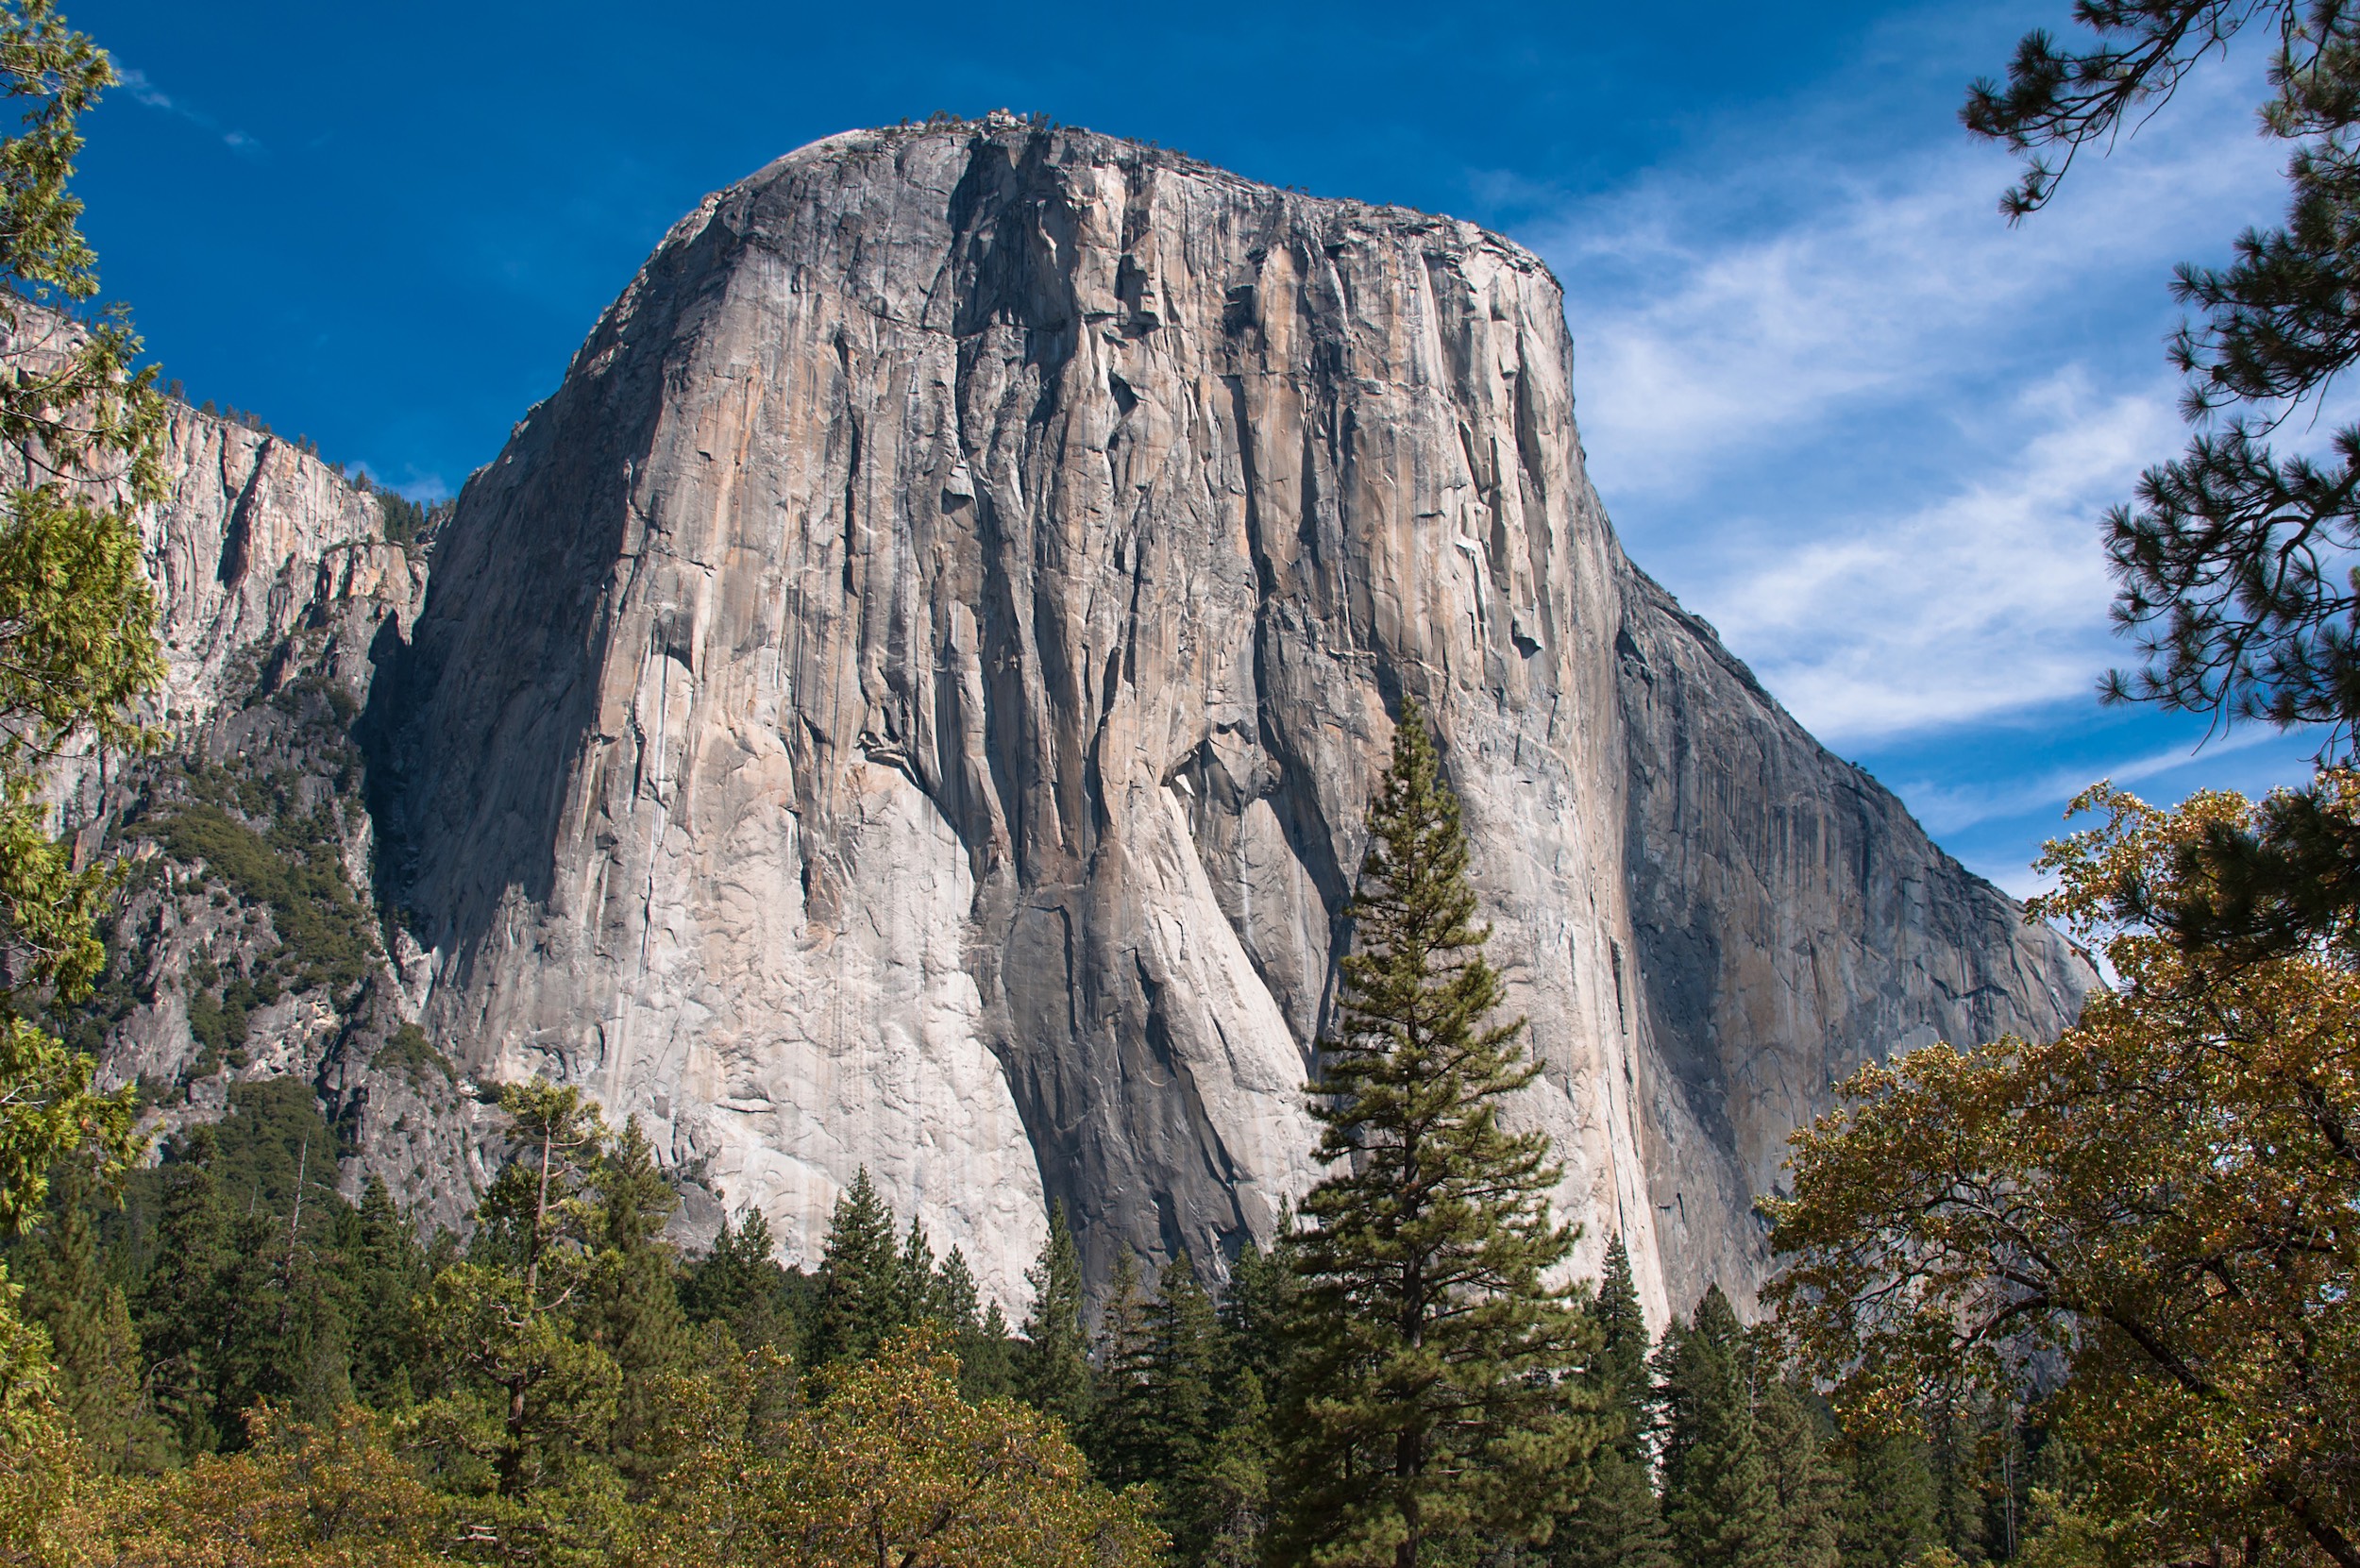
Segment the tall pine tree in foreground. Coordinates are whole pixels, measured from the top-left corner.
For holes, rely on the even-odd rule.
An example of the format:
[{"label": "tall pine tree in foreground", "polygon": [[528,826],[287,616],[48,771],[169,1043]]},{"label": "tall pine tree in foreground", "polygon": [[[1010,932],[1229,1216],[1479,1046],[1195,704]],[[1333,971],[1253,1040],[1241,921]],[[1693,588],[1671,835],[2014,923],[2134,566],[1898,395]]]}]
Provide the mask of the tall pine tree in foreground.
[{"label": "tall pine tree in foreground", "polygon": [[1278,1426],[1284,1438],[1275,1548],[1280,1561],[1413,1568],[1474,1542],[1542,1541],[1589,1483],[1589,1461],[1606,1425],[1594,1383],[1575,1377],[1596,1348],[1598,1334],[1568,1294],[1542,1277],[1568,1256],[1576,1233],[1555,1222],[1547,1198],[1559,1176],[1543,1134],[1509,1134],[1497,1121],[1501,1100],[1530,1084],[1541,1069],[1521,1044],[1523,1022],[1491,1023],[1503,987],[1484,959],[1459,815],[1417,703],[1405,700],[1391,761],[1371,807],[1369,847],[1352,908],[1357,950],[1343,959],[1340,1029],[1325,1040],[1312,1111],[1324,1127],[1317,1155],[1332,1172],[1306,1196],[1290,1251],[1297,1286],[1290,1317],[1293,1357]]}]

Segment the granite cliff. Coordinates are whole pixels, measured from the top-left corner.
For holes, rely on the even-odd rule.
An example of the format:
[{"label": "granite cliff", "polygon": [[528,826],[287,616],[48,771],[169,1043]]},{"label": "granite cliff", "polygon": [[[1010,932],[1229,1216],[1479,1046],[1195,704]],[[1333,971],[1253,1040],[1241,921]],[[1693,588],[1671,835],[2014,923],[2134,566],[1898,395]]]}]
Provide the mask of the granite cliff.
[{"label": "granite cliff", "polygon": [[690,1224],[760,1205],[792,1260],[809,1261],[834,1198],[860,1166],[1015,1310],[1053,1199],[1066,1204],[1099,1278],[1124,1246],[1208,1262],[1271,1224],[1313,1173],[1299,1091],[1329,998],[1366,796],[1404,695],[1427,705],[1468,816],[1493,950],[1546,1069],[1515,1113],[1555,1136],[1586,1266],[1620,1232],[1655,1316],[1717,1279],[1746,1290],[1765,1263],[1751,1198],[1776,1184],[1783,1137],[1853,1064],[1912,1043],[2055,1030],[2091,980],[2080,956],[1934,848],[1889,793],[1813,743],[1728,652],[1625,558],[1582,469],[1562,296],[1530,253],[1455,220],[1288,194],[1137,143],[996,119],[843,134],[784,157],[684,217],[430,541],[391,542],[370,498],[197,414],[176,423],[177,500],[148,526],[172,619],[175,721],[199,762],[176,781],[86,785],[77,809],[98,837],[212,807],[257,831],[324,821],[377,935],[365,964],[296,1022],[248,1023],[243,1065],[201,1058],[170,944],[255,902],[167,830],[119,939],[132,973],[102,1022],[110,1066],[197,1115],[237,1072],[307,1071],[354,1138],[352,1163],[453,1214],[482,1170],[471,1081],[543,1071],[640,1117],[691,1189]]}]

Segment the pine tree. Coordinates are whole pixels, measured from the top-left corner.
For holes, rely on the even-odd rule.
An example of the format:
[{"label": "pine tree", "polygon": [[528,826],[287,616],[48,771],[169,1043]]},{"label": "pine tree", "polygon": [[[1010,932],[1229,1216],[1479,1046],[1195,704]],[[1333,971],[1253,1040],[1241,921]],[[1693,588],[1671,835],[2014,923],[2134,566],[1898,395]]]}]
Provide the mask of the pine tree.
[{"label": "pine tree", "polygon": [[1843,1568],[1908,1568],[1940,1541],[1936,1526],[1935,1485],[1926,1443],[1913,1432],[1856,1436],[1846,1444],[1845,1503],[1841,1521],[1840,1550]]},{"label": "pine tree", "polygon": [[711,1251],[688,1269],[680,1283],[681,1303],[692,1324],[717,1322],[726,1324],[741,1349],[751,1351],[767,1345],[792,1356],[800,1351],[794,1316],[787,1298],[788,1272],[776,1261],[774,1236],[761,1208],[750,1208],[734,1229],[726,1216]]},{"label": "pine tree", "polygon": [[413,1224],[399,1209],[380,1175],[369,1177],[353,1227],[352,1248],[354,1336],[351,1377],[357,1396],[376,1408],[398,1408],[409,1403],[413,1392],[412,1368],[424,1357],[413,1305],[430,1278]]},{"label": "pine tree", "polygon": [[1830,1431],[1822,1401],[1777,1372],[1758,1339],[1748,1357],[1755,1373],[1754,1419],[1778,1509],[1780,1544],[1778,1554],[1781,1568],[1837,1568],[1842,1532],[1850,1501],[1844,1473],[1833,1463],[1827,1448]]},{"label": "pine tree", "polygon": [[1610,1241],[1592,1314],[1601,1332],[1595,1374],[1604,1391],[1614,1432],[1595,1456],[1593,1485],[1570,1517],[1560,1520],[1548,1550],[1552,1568],[1670,1568],[1669,1543],[1653,1485],[1651,1433],[1654,1395],[1648,1361],[1650,1344],[1623,1239],[1619,1235]]},{"label": "pine tree", "polygon": [[164,1189],[154,1262],[134,1301],[136,1323],[158,1411],[172,1428],[182,1455],[213,1452],[223,1437],[215,1419],[213,1390],[221,1326],[211,1321],[220,1304],[214,1286],[224,1252],[224,1222],[210,1166],[213,1141],[212,1128],[199,1127],[186,1134],[164,1167]]},{"label": "pine tree", "polygon": [[902,1322],[902,1263],[895,1247],[892,1214],[863,1166],[834,1206],[819,1266],[821,1288],[818,1317],[811,1346],[811,1365],[872,1357],[886,1335]]},{"label": "pine tree", "polygon": [[674,1282],[675,1254],[662,1234],[680,1199],[655,1166],[652,1148],[634,1115],[594,1163],[588,1177],[592,1208],[587,1237],[594,1262],[574,1311],[577,1332],[614,1360],[621,1381],[608,1453],[627,1478],[641,1485],[651,1481],[666,1457],[657,1451],[661,1408],[655,1379],[685,1369],[692,1342]]},{"label": "pine tree", "polygon": [[[2014,1412],[2006,1403],[1978,1400],[1966,1390],[1945,1390],[1927,1408],[1928,1441],[1920,1452],[1928,1471],[1932,1511],[1931,1539],[1968,1564],[1981,1563],[1987,1556],[2007,1557],[2015,1552],[2012,1518],[2021,1517],[2023,1472],[2021,1439]],[[1987,1434],[1997,1440],[1987,1451],[1982,1441]]]},{"label": "pine tree", "polygon": [[1232,1262],[1218,1309],[1234,1370],[1255,1375],[1264,1393],[1284,1386],[1287,1358],[1286,1326],[1291,1308],[1293,1277],[1285,1261],[1270,1250],[1260,1247],[1248,1236]]},{"label": "pine tree", "polygon": [[[1292,1299],[1292,1275],[1284,1259],[1247,1237],[1234,1258],[1218,1305],[1220,1421],[1192,1516],[1204,1536],[1200,1560],[1210,1568],[1239,1568],[1260,1561],[1271,1520],[1272,1477],[1277,1458],[1267,1391],[1283,1385],[1289,1362],[1285,1331]],[[1291,1227],[1291,1216],[1283,1216],[1277,1229],[1282,1239]]]},{"label": "pine tree", "polygon": [[1016,1355],[1017,1345],[998,1300],[989,1302],[972,1337],[962,1340],[958,1348],[961,1364],[961,1394],[971,1403],[1014,1396],[1017,1388]]},{"label": "pine tree", "polygon": [[1225,1401],[1224,1425],[1216,1437],[1192,1514],[1204,1537],[1199,1561],[1206,1568],[1254,1568],[1264,1561],[1264,1544],[1270,1523],[1271,1477],[1275,1462],[1275,1446],[1261,1378],[1251,1370],[1238,1370]]},{"label": "pine tree", "polygon": [[1615,1445],[1633,1459],[1644,1458],[1653,1406],[1649,1359],[1651,1345],[1623,1237],[1618,1234],[1609,1242],[1593,1313],[1601,1334],[1597,1361],[1600,1378],[1610,1393],[1610,1410],[1621,1418]]},{"label": "pine tree", "polygon": [[897,1326],[918,1324],[939,1316],[939,1284],[934,1254],[919,1217],[913,1212],[897,1262],[892,1323]]},{"label": "pine tree", "polygon": [[1049,1237],[1026,1277],[1036,1296],[1023,1324],[1016,1353],[1016,1386],[1019,1396],[1037,1409],[1060,1421],[1070,1434],[1084,1431],[1090,1412],[1091,1374],[1087,1355],[1088,1340],[1083,1324],[1084,1286],[1080,1261],[1061,1201],[1052,1203]]},{"label": "pine tree", "polygon": [[1307,1224],[1289,1244],[1298,1290],[1290,1326],[1297,1350],[1279,1426],[1287,1438],[1278,1527],[1282,1556],[1338,1564],[1415,1564],[1424,1551],[1469,1537],[1540,1542],[1588,1484],[1588,1462],[1602,1429],[1594,1392],[1567,1378],[1593,1348],[1592,1326],[1544,1274],[1568,1256],[1576,1233],[1554,1222],[1548,1196],[1559,1178],[1543,1134],[1510,1134],[1498,1125],[1500,1101],[1529,1085],[1541,1070],[1520,1043],[1523,1023],[1489,1024],[1503,986],[1484,959],[1458,802],[1443,781],[1421,709],[1405,700],[1391,761],[1370,809],[1369,849],[1352,907],[1357,949],[1341,961],[1340,1030],[1323,1042],[1313,1113],[1324,1126],[1317,1156],[1332,1170],[1302,1204]]},{"label": "pine tree", "polygon": [[961,1249],[954,1245],[933,1279],[928,1315],[951,1334],[951,1347],[961,1362],[961,1396],[974,1403],[1009,1392],[1010,1368],[1005,1320],[995,1302],[986,1312],[979,1312],[979,1290]]},{"label": "pine tree", "polygon": [[1219,1387],[1226,1348],[1214,1307],[1185,1251],[1162,1269],[1155,1295],[1146,1309],[1147,1354],[1143,1451],[1162,1489],[1160,1520],[1182,1561],[1201,1560],[1222,1532],[1231,1509],[1215,1474],[1223,1411]]},{"label": "pine tree", "polygon": [[144,1408],[140,1346],[122,1288],[104,1278],[94,1239],[92,1209],[97,1201],[88,1159],[62,1161],[51,1196],[51,1211],[37,1239],[26,1272],[24,1309],[48,1329],[58,1377],[56,1391],[75,1429],[103,1473],[154,1468],[159,1459],[157,1425]]},{"label": "pine tree", "polygon": [[1151,1347],[1146,1299],[1141,1289],[1135,1254],[1126,1246],[1119,1260],[1111,1291],[1102,1313],[1092,1347],[1092,1391],[1088,1420],[1082,1429],[1079,1445],[1091,1461],[1093,1475],[1118,1488],[1159,1477],[1161,1458],[1151,1446],[1150,1366]]},{"label": "pine tree", "polygon": [[1775,1481],[1755,1425],[1748,1344],[1732,1307],[1716,1285],[1707,1292],[1688,1324],[1674,1324],[1658,1354],[1662,1439],[1662,1512],[1677,1568],[1784,1568],[1785,1528]]},{"label": "pine tree", "polygon": [[973,1333],[978,1326],[979,1294],[971,1273],[961,1250],[955,1244],[930,1278],[922,1316],[942,1325],[955,1341]]},{"label": "pine tree", "polygon": [[480,1201],[466,1261],[438,1271],[422,1313],[429,1339],[454,1376],[490,1391],[497,1408],[498,1433],[492,1462],[500,1495],[517,1501],[544,1487],[602,1443],[614,1418],[619,1374],[610,1356],[574,1337],[558,1310],[584,1287],[594,1261],[589,1240],[598,1207],[587,1194],[609,1135],[598,1109],[576,1087],[529,1080],[501,1087],[497,1102],[509,1121],[513,1154]]},{"label": "pine tree", "polygon": [[1560,1521],[1547,1549],[1551,1568],[1672,1568],[1670,1543],[1647,1462],[1631,1457],[1619,1443],[1603,1444],[1593,1461],[1593,1482],[1572,1514]]}]

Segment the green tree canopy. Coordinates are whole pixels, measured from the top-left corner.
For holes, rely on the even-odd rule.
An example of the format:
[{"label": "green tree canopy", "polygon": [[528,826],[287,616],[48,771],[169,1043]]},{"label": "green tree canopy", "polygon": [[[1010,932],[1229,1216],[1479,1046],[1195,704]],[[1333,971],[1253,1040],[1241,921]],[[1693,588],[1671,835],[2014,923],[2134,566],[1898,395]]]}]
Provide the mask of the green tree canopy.
[{"label": "green tree canopy", "polygon": [[1656,1358],[1661,1410],[1662,1511],[1675,1560],[1681,1568],[1783,1568],[1784,1524],[1771,1458],[1765,1448],[1755,1408],[1750,1347],[1733,1308],[1717,1285],[1707,1292],[1688,1323],[1673,1324]]},{"label": "green tree canopy", "polygon": [[2026,155],[2022,175],[2001,204],[2016,219],[2048,204],[2079,149],[2106,143],[2166,98],[2201,59],[2248,28],[2275,35],[2276,56],[2261,123],[2288,144],[2289,208],[2284,225],[2241,234],[2229,267],[2181,266],[2174,293],[2198,313],[2174,341],[2173,359],[2188,378],[2184,410],[2201,427],[2183,458],[2148,470],[2134,501],[2109,515],[2106,541],[2118,583],[2117,618],[2148,655],[2144,669],[2112,681],[2109,692],[2278,723],[2348,725],[2360,712],[2360,647],[2354,644],[2355,460],[2360,458],[2360,429],[2340,430],[2326,458],[2276,455],[2268,437],[2287,412],[2320,394],[2360,356],[2360,319],[2350,308],[2360,200],[2360,15],[2340,0],[2079,0],[2074,12],[2084,37],[2065,47],[2044,30],[2024,37],[2002,81],[1977,81],[1962,114],[1969,128]]},{"label": "green tree canopy", "polygon": [[[2077,35],[2067,43],[2042,30],[2023,38],[2003,80],[1974,83],[1962,114],[1968,128],[2025,156],[2021,175],[2001,203],[2013,220],[2048,204],[2079,150],[2107,143],[2161,107],[2192,70],[2239,34],[2260,34],[2274,55],[2261,125],[2287,146],[2285,220],[2238,235],[2228,266],[2180,266],[2173,292],[2193,312],[2170,349],[2187,381],[2183,409],[2195,428],[2183,456],[2147,469],[2131,501],[2108,513],[2103,538],[2117,589],[2114,617],[2143,654],[2140,667],[2109,676],[2105,695],[2284,727],[2320,726],[2322,761],[2349,758],[2360,713],[2360,425],[2336,426],[2318,449],[2288,451],[2274,444],[2282,430],[2305,430],[2360,349],[2360,9],[2346,0],[2076,0]],[[2237,941],[2276,953],[2349,925],[2360,900],[2360,844],[2348,817],[2294,793],[2252,822],[2226,825],[2182,850],[2211,864],[2205,896],[2169,912],[2164,929],[2199,945]]]},{"label": "green tree canopy", "polygon": [[1015,1361],[1017,1393],[1034,1408],[1061,1421],[1070,1433],[1084,1430],[1091,1411],[1092,1379],[1087,1357],[1088,1338],[1083,1322],[1084,1284],[1079,1255],[1061,1202],[1051,1203],[1050,1234],[1026,1277],[1036,1296],[1021,1328]]},{"label": "green tree canopy", "polygon": [[754,1206],[733,1226],[726,1215],[711,1251],[689,1268],[680,1283],[682,1305],[692,1323],[722,1322],[741,1347],[750,1350],[767,1344],[790,1355],[801,1350],[795,1311],[798,1277],[791,1279],[788,1271],[776,1260],[776,1243],[766,1215]]},{"label": "green tree canopy", "polygon": [[95,258],[77,228],[82,206],[67,185],[82,141],[77,122],[116,77],[103,51],[66,25],[48,0],[12,0],[0,7],[0,88],[20,111],[16,133],[0,142],[0,444],[7,447],[6,494],[0,496],[0,1227],[12,1231],[40,1210],[50,1168],[71,1152],[119,1164],[133,1149],[129,1094],[93,1094],[92,1062],[25,1019],[44,992],[71,1002],[86,994],[105,961],[93,920],[115,880],[110,866],[76,867],[36,792],[51,761],[82,743],[119,748],[141,743],[135,705],[161,675],[152,600],[128,508],[160,496],[162,407],[152,368],[134,368],[141,345],[119,315],[89,319],[68,313],[96,294]]},{"label": "green tree canopy", "polygon": [[1601,1343],[1591,1375],[1602,1390],[1605,1413],[1611,1425],[1593,1459],[1593,1483],[1571,1514],[1559,1520],[1548,1547],[1551,1568],[1670,1568],[1669,1545],[1653,1480],[1655,1388],[1649,1359],[1651,1343],[1623,1239],[1619,1234],[1609,1244],[1597,1292],[1590,1307]]},{"label": "green tree canopy", "polygon": [[873,1354],[888,1332],[910,1322],[915,1294],[903,1286],[903,1268],[894,1239],[894,1216],[863,1166],[834,1205],[820,1260],[821,1294],[809,1353],[815,1366],[841,1359],[859,1359]]},{"label": "green tree canopy", "polygon": [[608,1264],[601,1230],[627,1221],[601,1210],[593,1183],[610,1137],[598,1109],[577,1087],[530,1080],[501,1087],[497,1099],[510,1124],[512,1155],[480,1202],[468,1259],[441,1270],[424,1300],[427,1334],[454,1389],[447,1408],[457,1448],[489,1456],[499,1495],[514,1502],[542,1488],[562,1488],[584,1472],[583,1458],[604,1448],[611,1435],[621,1374],[610,1352],[576,1335],[568,1309]]},{"label": "green tree canopy", "polygon": [[[141,346],[119,312],[93,319],[76,310],[97,293],[94,255],[77,227],[83,206],[69,189],[83,115],[116,78],[106,55],[60,19],[50,0],[0,2],[0,89],[19,112],[15,133],[0,141],[0,1233],[12,1234],[43,1210],[51,1172],[65,1160],[109,1174],[128,1163],[137,1147],[132,1092],[94,1093],[93,1062],[30,1020],[43,1000],[79,1001],[104,966],[94,919],[116,880],[110,865],[77,866],[37,792],[49,765],[67,749],[139,745],[138,701],[161,675],[153,605],[128,509],[160,495],[162,405],[153,368],[135,368]],[[0,1276],[0,1545],[38,1551],[59,1506],[67,1422],[53,1403],[46,1335],[17,1318],[17,1287]],[[73,1391],[94,1394],[100,1363],[120,1352],[126,1324],[110,1302],[104,1322],[76,1325]]]}]

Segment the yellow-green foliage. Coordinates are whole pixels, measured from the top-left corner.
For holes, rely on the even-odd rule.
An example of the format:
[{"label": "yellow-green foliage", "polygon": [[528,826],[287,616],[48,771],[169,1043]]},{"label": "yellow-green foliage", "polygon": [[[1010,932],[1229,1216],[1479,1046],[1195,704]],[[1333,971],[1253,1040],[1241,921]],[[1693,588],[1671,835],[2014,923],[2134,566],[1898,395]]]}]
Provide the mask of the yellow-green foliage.
[{"label": "yellow-green foliage", "polygon": [[[1117,1495],[1088,1482],[1083,1459],[1054,1421],[1010,1400],[969,1404],[957,1391],[958,1364],[920,1331],[900,1335],[878,1359],[841,1369],[817,1404],[761,1420],[759,1386],[785,1382],[777,1359],[723,1357],[679,1388],[669,1408],[692,1442],[653,1498],[633,1503],[612,1479],[586,1475],[560,1492],[518,1498],[441,1485],[420,1460],[447,1441],[442,1409],[396,1418],[348,1408],[319,1425],[295,1423],[265,1408],[251,1418],[250,1445],[232,1457],[204,1456],[160,1477],[93,1480],[60,1463],[42,1471],[58,1495],[40,1499],[38,1532],[0,1537],[0,1562],[105,1563],[121,1568],[404,1568],[430,1562],[534,1561],[633,1568],[862,1568],[881,1560],[911,1568],[1153,1568],[1163,1547],[1143,1491]],[[0,1471],[0,1510],[15,1501]]]},{"label": "yellow-green foliage", "polygon": [[[2104,949],[2120,984],[2093,997],[2077,1024],[2051,1043],[2008,1039],[1964,1051],[1937,1045],[1863,1071],[1843,1087],[1850,1104],[1794,1138],[1794,1198],[1775,1206],[1774,1244],[1791,1258],[1773,1292],[1786,1332],[1871,1424],[1905,1424],[1928,1391],[1976,1375],[2008,1392],[2031,1383],[2033,1357],[2066,1374],[2048,1414],[2086,1453],[2091,1515],[2129,1523],[2150,1560],[2203,1555],[2214,1541],[2251,1541],[2292,1561],[2317,1550],[2352,1562],[2360,1485],[2352,1435],[2360,1429],[2360,984],[2344,949],[2327,944],[2259,960],[2166,935],[2171,909],[2211,896],[2209,861],[2190,849],[2253,824],[2260,809],[2234,794],[2202,794],[2167,812],[2101,786],[2079,803],[2108,812],[2107,823],[2050,848],[2061,886],[2035,907]],[[2327,807],[2360,828],[2360,776],[2329,770],[2314,789]]]},{"label": "yellow-green foliage", "polygon": [[896,1334],[875,1360],[850,1364],[829,1379],[823,1397],[791,1423],[775,1446],[738,1442],[709,1448],[683,1469],[680,1516],[666,1523],[649,1549],[649,1568],[854,1568],[882,1561],[916,1568],[1145,1568],[1157,1561],[1164,1541],[1150,1521],[1153,1494],[1138,1490],[1118,1495],[1088,1483],[1085,1462],[1054,1421],[1011,1400],[969,1404],[958,1394],[958,1364],[922,1329]]},{"label": "yellow-green foliage", "polygon": [[466,1542],[450,1503],[429,1489],[397,1448],[399,1425],[354,1408],[319,1427],[288,1422],[265,1410],[252,1420],[252,1443],[233,1457],[200,1456],[189,1466],[158,1478],[85,1484],[54,1534],[51,1561],[106,1563],[111,1568],[400,1568],[453,1560]]}]

